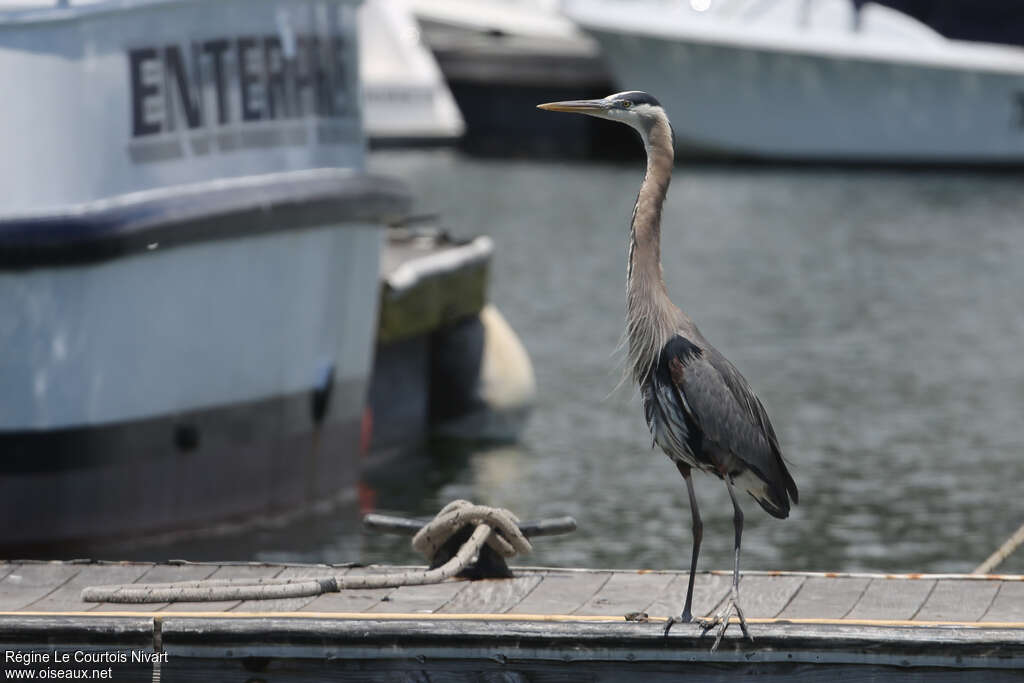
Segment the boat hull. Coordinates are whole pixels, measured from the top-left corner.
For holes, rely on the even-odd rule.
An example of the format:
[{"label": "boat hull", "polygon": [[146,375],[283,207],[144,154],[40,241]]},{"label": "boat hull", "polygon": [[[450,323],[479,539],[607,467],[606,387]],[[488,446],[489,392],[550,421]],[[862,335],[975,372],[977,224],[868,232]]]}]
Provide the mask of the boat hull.
[{"label": "boat hull", "polygon": [[[383,225],[407,211],[408,199],[399,183],[326,169],[227,181],[85,204],[60,214],[0,221],[4,257],[0,267],[0,344],[6,350],[0,362],[0,512],[8,522],[0,532],[0,546],[24,547],[166,532],[296,508],[354,493],[362,447],[361,427],[376,331],[378,272]],[[77,236],[70,247],[63,234]]]},{"label": "boat hull", "polygon": [[851,52],[787,49],[735,42],[654,35],[638,35],[602,27],[587,26],[600,43],[616,82],[623,88],[646,90],[656,94],[672,118],[677,145],[685,153],[799,161],[998,163],[1024,163],[1024,56],[1020,60],[1020,70],[987,70],[978,65],[951,66],[876,58]]}]

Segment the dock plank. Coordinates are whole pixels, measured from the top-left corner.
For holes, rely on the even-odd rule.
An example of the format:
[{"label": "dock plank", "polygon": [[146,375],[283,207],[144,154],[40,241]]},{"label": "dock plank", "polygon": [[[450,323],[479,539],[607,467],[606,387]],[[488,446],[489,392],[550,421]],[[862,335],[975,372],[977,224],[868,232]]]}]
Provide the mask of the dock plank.
[{"label": "dock plank", "polygon": [[935,580],[915,579],[873,579],[858,602],[846,616],[852,619],[870,619],[909,620],[918,612],[935,586]]},{"label": "dock plank", "polygon": [[381,588],[379,589],[349,589],[336,593],[329,593],[319,596],[298,611],[304,612],[366,612],[382,602],[396,589],[392,588]]},{"label": "dock plank", "polygon": [[22,608],[26,611],[89,611],[99,607],[99,603],[82,601],[81,590],[90,586],[131,583],[151,569],[152,565],[126,564],[128,565],[84,565],[77,574],[54,591]]},{"label": "dock plank", "polygon": [[[745,616],[753,618],[774,618],[786,607],[799,590],[806,578],[801,576],[779,576],[749,575],[741,574],[740,583],[740,604]],[[728,591],[729,582],[727,581],[725,590]]]},{"label": "dock plank", "polygon": [[80,571],[81,565],[66,563],[23,563],[0,582],[0,611],[13,611],[21,609],[53,592]]},{"label": "dock plank", "polygon": [[506,611],[516,614],[573,614],[598,592],[611,577],[612,572],[553,572],[542,577],[542,581],[519,603]]},{"label": "dock plank", "polygon": [[[400,612],[546,614],[593,616],[615,616],[643,611],[656,618],[677,614],[684,600],[688,574],[684,571],[639,571],[518,569],[512,580],[451,581],[431,586],[352,590],[288,600],[208,602],[130,605],[82,603],[79,591],[90,585],[161,582],[209,578],[290,577],[375,573],[405,569],[392,567],[336,567],[316,565],[98,563],[22,563],[0,563],[0,611],[61,612],[219,611],[264,612]],[[828,575],[753,572],[741,575],[741,601],[748,618],[850,619],[855,620],[1024,623],[1024,581],[1019,577],[922,576]],[[728,594],[730,574],[703,572],[696,576],[693,611],[695,616],[710,615]]]},{"label": "dock plank", "polygon": [[985,614],[992,602],[999,588],[999,581],[961,580],[949,580],[937,582],[924,604],[913,618],[919,621],[977,621]]},{"label": "dock plank", "polygon": [[[389,597],[397,588],[361,588],[359,589],[346,589],[336,593],[328,593],[320,596],[299,610],[306,612],[367,612],[380,603],[389,601]],[[339,568],[338,573],[343,576],[360,574],[381,573],[395,568],[359,567],[357,568]]]},{"label": "dock plank", "polygon": [[474,581],[461,591],[438,611],[444,613],[503,613],[521,602],[542,580],[542,576],[526,575],[513,578]]},{"label": "dock plank", "polygon": [[459,593],[468,587],[470,581],[453,581],[436,584],[415,586],[404,586],[397,588],[385,598],[368,610],[370,612],[395,613],[433,613],[440,610]]},{"label": "dock plank", "polygon": [[[282,565],[222,565],[207,578],[216,579],[272,578],[276,576],[286,568]],[[184,602],[172,603],[157,611],[162,613],[167,612],[198,611],[230,611],[238,606],[242,601],[218,601],[214,602]]]},{"label": "dock plank", "polygon": [[[23,563],[21,567],[0,566],[0,593],[24,611],[0,610],[0,641],[26,650],[129,649],[151,651],[154,645],[170,655],[161,672],[167,680],[263,680],[272,671],[274,681],[326,680],[547,681],[689,680],[698,683],[755,674],[774,681],[888,680],[953,681],[978,678],[987,681],[1024,680],[1024,577],[910,576],[752,572],[741,575],[741,596],[756,643],[750,644],[736,629],[727,631],[720,650],[709,652],[712,639],[697,626],[675,628],[666,640],[660,618],[679,612],[689,576],[685,571],[654,572],[520,568],[511,580],[457,581],[392,589],[363,589],[290,600],[178,604],[151,615],[160,605],[82,607],[77,594],[85,585],[235,577],[376,574],[409,568],[234,564],[152,565],[145,563]],[[694,612],[699,616],[713,612],[730,590],[731,573],[707,571],[696,576]],[[149,679],[153,672],[144,664],[135,669],[114,666],[114,678]],[[646,611],[655,623],[634,623],[621,617],[631,611]]]},{"label": "dock plank", "polygon": [[790,602],[778,616],[782,618],[810,618],[841,619],[852,609],[862,596],[870,580],[869,578],[853,577],[834,578],[830,577],[808,577],[803,583]]},{"label": "dock plank", "polygon": [[[203,564],[158,564],[153,566],[133,582],[137,584],[152,583],[159,583],[200,580],[208,578],[219,568],[215,565]],[[171,603],[101,603],[92,611],[99,612],[148,612],[161,610]]]},{"label": "dock plank", "polygon": [[1003,581],[991,605],[982,618],[983,621],[1002,622],[1024,622],[1024,581]]},{"label": "dock plank", "polygon": [[16,570],[21,566],[19,563],[10,563],[4,562],[0,564],[0,581],[1,581]]},{"label": "dock plank", "polygon": [[[693,601],[691,609],[695,618],[710,615],[728,592],[731,579],[722,575],[706,573],[695,574]],[[688,573],[679,573],[674,576],[672,580],[643,610],[651,616],[664,617],[679,616],[682,610],[688,585]]]},{"label": "dock plank", "polygon": [[650,603],[649,595],[656,595],[664,591],[674,577],[673,574],[644,572],[616,572],[596,593],[573,613],[580,615],[623,615],[636,612],[643,612]]}]

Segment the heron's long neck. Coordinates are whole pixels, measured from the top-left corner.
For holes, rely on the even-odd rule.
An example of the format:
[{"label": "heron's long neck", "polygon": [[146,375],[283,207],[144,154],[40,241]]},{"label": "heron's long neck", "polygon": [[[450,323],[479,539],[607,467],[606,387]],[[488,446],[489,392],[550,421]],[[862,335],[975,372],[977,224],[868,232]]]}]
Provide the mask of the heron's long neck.
[{"label": "heron's long neck", "polygon": [[645,137],[647,160],[646,173],[638,195],[632,218],[627,273],[627,330],[630,360],[635,381],[641,382],[657,362],[658,353],[674,332],[677,310],[670,300],[663,280],[660,256],[660,226],[662,210],[671,177],[674,155],[671,129],[666,119],[656,123]]}]

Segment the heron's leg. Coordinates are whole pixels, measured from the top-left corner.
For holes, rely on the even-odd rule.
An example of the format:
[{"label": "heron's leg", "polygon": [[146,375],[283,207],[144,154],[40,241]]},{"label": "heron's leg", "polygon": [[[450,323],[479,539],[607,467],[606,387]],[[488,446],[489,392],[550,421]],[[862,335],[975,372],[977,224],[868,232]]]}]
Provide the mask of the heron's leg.
[{"label": "heron's leg", "polygon": [[674,623],[691,623],[693,619],[691,610],[696,568],[702,539],[703,528],[692,480],[690,466],[676,462],[677,466],[686,483],[691,509],[693,543],[688,584],[684,607],[680,617],[671,617],[666,625],[664,632],[666,636]]},{"label": "heron's leg", "polygon": [[734,607],[740,622],[741,630],[746,637],[752,640],[747,627],[742,611],[739,606],[739,575],[741,540],[744,518],[742,510],[737,500],[731,479],[726,479],[727,489],[731,499],[734,509],[735,551],[733,581],[731,595]]},{"label": "heron's leg", "polygon": [[[703,527],[691,476],[687,467],[684,477],[687,487],[691,509],[693,544],[688,584],[684,607],[681,617],[684,622],[692,622],[691,610],[696,568],[703,534]],[[681,471],[686,466],[679,466]]]},{"label": "heron's leg", "polygon": [[739,605],[739,563],[743,523],[744,517],[736,497],[732,480],[728,476],[725,480],[734,509],[735,550],[733,580],[728,605],[711,621],[702,623],[705,633],[717,624],[719,628],[712,651],[717,649],[728,626],[731,614],[735,613],[739,621],[743,635],[753,641],[746,624],[745,618]]}]

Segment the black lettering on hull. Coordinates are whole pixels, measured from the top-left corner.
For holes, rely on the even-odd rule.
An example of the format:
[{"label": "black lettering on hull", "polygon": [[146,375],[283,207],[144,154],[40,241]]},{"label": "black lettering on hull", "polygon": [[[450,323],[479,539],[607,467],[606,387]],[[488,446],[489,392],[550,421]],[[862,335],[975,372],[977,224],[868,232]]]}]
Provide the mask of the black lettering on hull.
[{"label": "black lettering on hull", "polygon": [[[275,35],[222,37],[182,44],[138,47],[127,51],[131,104],[132,140],[139,143],[149,137],[186,132],[193,138],[189,148],[209,150],[209,145],[198,139],[238,138],[234,125],[258,125],[310,117],[346,124],[331,127],[333,137],[354,126],[347,125],[358,119],[358,76],[355,70],[354,47],[343,34],[325,35],[296,35],[294,55],[286,55],[281,38]],[[254,146],[272,146],[296,137],[286,131],[272,135],[263,130],[242,136]],[[221,148],[236,147],[230,141]]]}]

